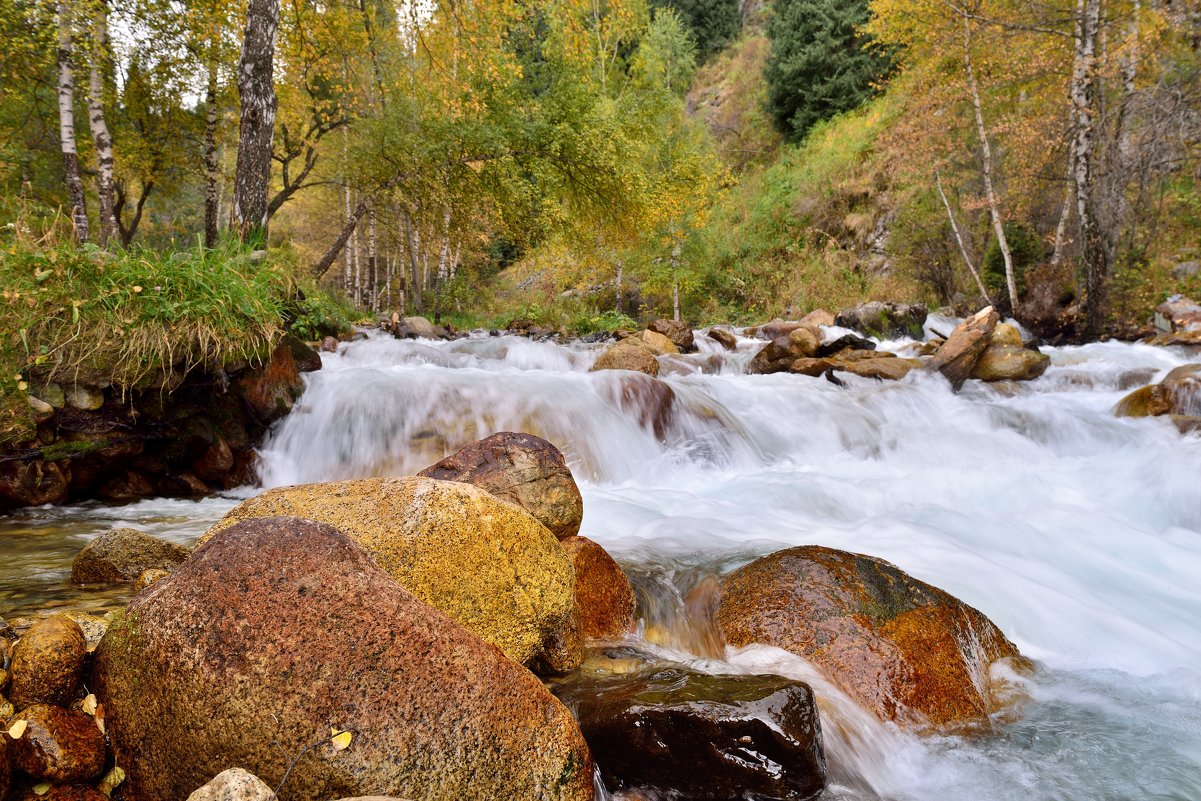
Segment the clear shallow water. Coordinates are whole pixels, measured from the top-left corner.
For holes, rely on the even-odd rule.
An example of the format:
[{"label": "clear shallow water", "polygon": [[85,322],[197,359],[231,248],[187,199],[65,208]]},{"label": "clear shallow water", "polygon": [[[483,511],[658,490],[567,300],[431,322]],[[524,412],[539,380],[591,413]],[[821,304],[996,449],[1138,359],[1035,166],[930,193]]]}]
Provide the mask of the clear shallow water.
[{"label": "clear shallow water", "polygon": [[[584,533],[608,548],[631,572],[647,605],[646,646],[710,670],[773,671],[812,680],[819,689],[836,783],[828,795],[840,799],[1201,799],[1201,442],[1158,420],[1116,420],[1111,411],[1123,393],[1187,361],[1180,352],[1114,343],[1050,350],[1053,366],[1035,383],[991,387],[972,382],[957,396],[940,377],[917,374],[898,384],[848,378],[848,389],[805,376],[743,376],[756,343],[746,340],[734,355],[702,341],[703,353],[668,360],[664,379],[677,395],[676,411],[658,436],[633,408],[622,408],[623,375],[587,372],[597,350],[503,337],[432,343],[373,337],[325,357],[325,369],[312,375],[300,408],[272,433],[260,469],[267,485],[415,472],[466,443],[498,430],[530,431],[554,441],[566,454],[585,497]],[[772,648],[717,654],[705,652],[703,632],[688,632],[684,597],[707,577],[784,546],[815,543],[880,556],[982,610],[1039,666],[1022,719],[1000,725],[995,736],[915,738],[870,719],[821,683],[804,662]],[[74,552],[86,539],[121,521],[187,543],[237,501],[229,498],[195,502],[148,501],[130,506],[34,510],[0,521],[6,565],[0,569],[0,598],[18,593],[17,609],[41,600],[82,602],[62,585]]]}]

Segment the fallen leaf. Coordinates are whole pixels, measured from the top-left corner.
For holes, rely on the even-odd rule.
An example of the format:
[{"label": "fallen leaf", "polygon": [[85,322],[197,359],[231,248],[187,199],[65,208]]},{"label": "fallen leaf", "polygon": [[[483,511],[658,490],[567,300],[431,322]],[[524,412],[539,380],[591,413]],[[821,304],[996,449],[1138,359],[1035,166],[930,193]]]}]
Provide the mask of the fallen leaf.
[{"label": "fallen leaf", "polygon": [[21,738],[26,730],[28,724],[26,720],[19,720],[12,724],[7,733],[14,740]]},{"label": "fallen leaf", "polygon": [[31,789],[34,794],[40,796],[44,795],[49,792],[52,786],[49,782],[41,782],[43,783],[35,784]]},{"label": "fallen leaf", "polygon": [[125,771],[119,766],[115,765],[97,784],[97,788],[101,793],[107,797],[111,796],[112,791],[124,781],[125,777]]},{"label": "fallen leaf", "polygon": [[341,751],[346,749],[351,743],[353,735],[350,731],[340,731],[331,727],[331,737],[330,741],[335,751]]},{"label": "fallen leaf", "polygon": [[86,714],[90,716],[95,716],[97,709],[97,699],[95,694],[88,694],[81,703],[81,710]]}]

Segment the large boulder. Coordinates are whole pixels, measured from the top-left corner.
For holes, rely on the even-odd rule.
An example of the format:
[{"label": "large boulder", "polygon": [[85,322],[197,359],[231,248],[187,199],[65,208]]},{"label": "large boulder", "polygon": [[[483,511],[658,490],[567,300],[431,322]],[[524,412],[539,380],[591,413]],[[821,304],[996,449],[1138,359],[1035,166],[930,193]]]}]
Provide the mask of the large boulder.
[{"label": "large boulder", "polygon": [[717,342],[727,351],[734,351],[737,347],[737,337],[733,332],[723,329],[714,327],[709,329],[706,335],[711,339]]},{"label": "large boulder", "polygon": [[901,380],[912,370],[924,365],[919,360],[899,358],[894,353],[847,349],[828,359],[834,370],[848,372],[862,377],[886,380]]},{"label": "large boulder", "polygon": [[931,368],[943,374],[957,392],[971,374],[978,360],[990,343],[993,331],[1000,319],[999,315],[992,306],[987,306],[968,318],[954,329],[951,334],[935,353],[930,364]]},{"label": "large boulder", "polygon": [[984,615],[941,590],[911,577],[885,560],[817,546],[806,546],[783,550],[742,567],[724,580],[717,618],[727,643],[739,647],[757,643],[779,647],[809,660],[833,683],[882,720],[916,728],[949,726],[984,721],[990,713],[989,666],[997,660],[1018,655],[1017,650]]},{"label": "large boulder", "polygon": [[987,382],[1014,380],[1032,380],[1042,375],[1050,364],[1049,357],[1035,350],[1026,348],[1022,340],[1020,332],[1013,326],[1005,323],[998,323],[991,333],[988,345],[978,359],[971,372],[970,377]]},{"label": "large boulder", "polygon": [[116,762],[127,771],[122,793],[127,801],[183,799],[230,765],[241,766],[280,791],[281,801],[311,801],[374,794],[438,801],[505,798],[586,801],[593,797],[591,756],[574,720],[533,675],[395,583],[364,548],[327,524],[292,518],[249,520],[225,529],[205,543],[180,569],[133,599],[98,648],[94,673]]},{"label": "large boulder", "polygon": [[667,337],[680,352],[689,352],[695,349],[694,340],[694,332],[688,324],[682,321],[659,319],[648,324],[648,330]]},{"label": "large boulder", "polygon": [[853,330],[878,339],[894,339],[902,337],[921,339],[923,335],[923,327],[928,314],[928,308],[923,304],[905,304],[890,302],[873,301],[840,311],[835,318],[835,325]]},{"label": "large boulder", "polygon": [[527,433],[500,432],[469,445],[417,474],[425,477],[474,485],[525,509],[560,539],[578,534],[583,513],[582,498],[562,453],[547,440]]},{"label": "large boulder", "polygon": [[664,355],[678,354],[680,351],[673,341],[669,337],[650,329],[646,329],[630,337],[640,342],[657,356]]},{"label": "large boulder", "polygon": [[17,459],[0,463],[0,509],[12,506],[34,506],[46,504],[56,504],[65,502],[69,494],[71,474],[66,462],[45,461],[37,458],[26,461]]},{"label": "large boulder", "polygon": [[600,545],[585,537],[573,536],[560,541],[572,562],[575,578],[575,591],[582,636],[588,639],[611,638],[619,637],[629,632],[633,625],[636,608],[636,597],[628,579],[618,564]]},{"label": "large boulder", "polygon": [[748,366],[748,374],[767,374],[786,371],[796,359],[816,357],[821,341],[820,332],[810,327],[799,325],[786,333],[772,340],[755,354]]},{"label": "large boulder", "polygon": [[144,532],[128,528],[117,528],[100,535],[87,544],[76,557],[72,565],[72,582],[78,584],[135,581],[144,571],[152,569],[169,570],[186,560],[190,554],[190,550],[182,546],[162,540]]},{"label": "large boulder", "polygon": [[66,706],[73,699],[78,689],[87,653],[87,643],[84,633],[78,624],[63,615],[37,621],[23,635],[14,647],[12,656],[10,700],[18,710],[37,703],[52,704]]},{"label": "large boulder", "polygon": [[629,375],[622,377],[617,387],[617,403],[624,412],[634,418],[645,429],[652,431],[658,440],[665,441],[677,414],[677,399],[675,391],[665,382],[657,378],[643,375]]},{"label": "large boulder", "polygon": [[612,345],[599,356],[590,369],[594,371],[613,369],[640,372],[657,378],[660,366],[655,353],[641,340],[636,337],[627,337]]},{"label": "large boulder", "polygon": [[554,535],[526,511],[479,488],[466,484],[420,477],[362,479],[271,489],[233,509],[203,536],[202,541],[244,520],[282,515],[303,517],[333,525],[367,548],[381,568],[420,599],[442,611],[483,640],[497,646],[514,661],[555,671],[575,668],[582,657],[574,603],[572,565]]},{"label": "large boulder", "polygon": [[826,785],[826,769],[819,718],[812,691],[806,684],[778,676],[706,675],[681,667],[660,665],[629,675],[603,677],[573,676],[571,682],[556,684],[555,691],[576,714],[605,783],[610,790],[647,791],[680,801],[725,801],[736,798],[789,801],[817,798]]},{"label": "large boulder", "polygon": [[83,782],[98,778],[103,770],[106,758],[106,745],[105,736],[92,717],[56,706],[36,703],[17,714],[11,723],[23,721],[27,724],[22,736],[12,743],[12,758],[15,766],[33,778],[58,783]]}]

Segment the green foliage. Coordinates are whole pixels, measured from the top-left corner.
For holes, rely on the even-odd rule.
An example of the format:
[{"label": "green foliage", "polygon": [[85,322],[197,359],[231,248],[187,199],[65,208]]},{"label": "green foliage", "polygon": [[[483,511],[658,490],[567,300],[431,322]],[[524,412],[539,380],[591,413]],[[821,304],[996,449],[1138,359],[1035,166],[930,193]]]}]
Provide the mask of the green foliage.
[{"label": "green foliage", "polygon": [[769,27],[772,49],[765,71],[770,112],[781,130],[799,142],[818,121],[860,106],[873,95],[875,84],[888,73],[892,60],[887,52],[873,45],[871,38],[858,29],[869,19],[867,0],[777,0]]},{"label": "green foliage", "polygon": [[[1029,269],[1041,262],[1044,256],[1044,245],[1036,233],[1028,226],[1018,221],[1006,221],[1003,226],[1013,265],[1015,281],[1019,297],[1025,294],[1026,285],[1025,276]],[[1004,258],[997,240],[994,235],[984,255],[982,277],[986,287],[994,297],[1007,298],[1007,284],[1005,271]]]},{"label": "green foliage", "polygon": [[262,260],[233,242],[213,251],[198,247],[160,253],[139,248],[107,252],[90,245],[39,243],[10,237],[0,256],[0,441],[17,439],[30,433],[24,394],[33,382],[57,381],[111,383],[121,388],[167,388],[175,376],[198,366],[215,367],[238,361],[256,361],[268,354],[280,335],[286,306],[295,291],[290,268],[274,259]]},{"label": "green foliage", "polygon": [[288,314],[290,321],[286,330],[303,340],[314,341],[327,336],[338,336],[349,332],[357,314],[346,298],[334,295],[322,287],[306,283],[299,294],[299,298],[289,305]]},{"label": "green foliage", "polygon": [[653,89],[660,87],[670,93],[682,96],[690,86],[697,65],[697,48],[677,13],[670,8],[656,10],[653,20],[641,41],[632,62],[631,73],[637,86]]},{"label": "green foliage", "polygon": [[677,13],[687,26],[695,42],[698,60],[703,62],[729,45],[738,35],[741,23],[738,0],[652,0],[652,5],[658,8],[671,8]]}]

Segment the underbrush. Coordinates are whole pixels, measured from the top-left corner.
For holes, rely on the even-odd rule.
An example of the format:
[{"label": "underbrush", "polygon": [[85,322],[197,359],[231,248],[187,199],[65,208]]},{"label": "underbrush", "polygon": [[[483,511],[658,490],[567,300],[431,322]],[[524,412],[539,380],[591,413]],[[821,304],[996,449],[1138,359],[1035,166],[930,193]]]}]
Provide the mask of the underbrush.
[{"label": "underbrush", "polygon": [[299,287],[293,267],[283,258],[249,250],[234,242],[219,247],[161,251],[138,248],[106,250],[50,234],[35,239],[10,226],[0,261],[0,442],[26,439],[33,433],[26,394],[31,385],[56,381],[133,389],[167,389],[193,368],[216,368],[236,363],[257,363],[269,353],[291,320],[304,337],[346,326],[346,310],[314,286]]}]

